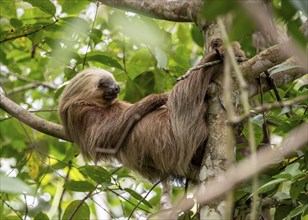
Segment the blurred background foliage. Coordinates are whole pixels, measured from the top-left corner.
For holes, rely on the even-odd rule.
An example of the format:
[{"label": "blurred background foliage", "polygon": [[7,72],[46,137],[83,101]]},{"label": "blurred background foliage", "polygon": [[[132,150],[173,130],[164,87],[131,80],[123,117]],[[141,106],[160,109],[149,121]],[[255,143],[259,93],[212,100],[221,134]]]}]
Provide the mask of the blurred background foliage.
[{"label": "blurred background foliage", "polygon": [[[122,89],[120,99],[134,102],[149,94],[169,91],[176,82],[176,78],[198,63],[203,54],[203,40],[199,29],[192,23],[177,23],[157,20],[132,13],[114,9],[89,0],[60,0],[56,1],[42,0],[0,0],[0,60],[1,92],[26,109],[47,120],[59,123],[56,111],[59,97],[66,82],[84,68],[93,67],[106,69],[114,74]],[[1,184],[0,219],[69,219],[72,212],[79,207],[73,219],[102,219],[126,217],[140,218],[158,211],[161,189],[126,169],[119,164],[104,164],[98,167],[90,163],[86,165],[76,146],[33,130],[1,110],[0,114]],[[276,219],[304,218],[308,210],[307,179],[308,157],[305,149],[296,153],[286,160],[280,161],[259,177],[260,197],[269,199],[268,212]],[[253,43],[252,33],[256,31],[252,18],[233,1],[208,1],[202,13],[209,20],[232,11],[234,15],[234,22],[229,31],[229,39],[239,41],[249,58],[254,56],[258,50]],[[290,35],[305,47],[307,40],[299,29],[307,15],[308,1],[286,0],[267,1],[273,6],[275,19],[286,27]],[[275,109],[267,113],[266,117],[270,122],[270,132],[278,140],[307,118],[307,101],[295,106],[291,109]],[[250,183],[245,183],[235,191],[236,217],[248,215],[242,210],[247,210],[252,192]],[[307,85],[300,79],[279,89],[280,94],[284,100],[291,100],[296,97],[307,93]],[[260,114],[253,118],[258,145],[262,142],[264,119]],[[174,183],[173,196],[175,202],[183,195],[183,184]],[[272,103],[277,101],[272,92],[267,92],[263,98],[265,103]],[[239,144],[237,156],[239,160],[245,156],[245,146]],[[260,103],[260,95],[253,98],[252,103]],[[183,219],[195,213],[191,212],[182,216]],[[149,192],[147,199],[141,199]],[[291,112],[291,117],[287,116],[287,112]]]}]

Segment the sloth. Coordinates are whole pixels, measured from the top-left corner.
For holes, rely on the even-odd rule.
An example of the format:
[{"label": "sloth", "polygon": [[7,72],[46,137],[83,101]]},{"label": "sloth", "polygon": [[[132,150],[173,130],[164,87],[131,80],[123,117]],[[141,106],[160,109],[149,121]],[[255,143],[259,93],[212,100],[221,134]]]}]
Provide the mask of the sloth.
[{"label": "sloth", "polygon": [[[58,112],[68,139],[78,145],[82,154],[87,158],[97,162],[101,160],[106,161],[118,161],[128,168],[138,172],[147,179],[154,181],[168,177],[176,179],[182,179],[186,178],[192,181],[197,181],[208,134],[206,115],[208,106],[207,101],[207,93],[209,86],[215,75],[222,74],[223,70],[222,63],[192,71],[187,78],[177,83],[169,93],[157,94],[152,94],[133,104],[121,101],[117,98],[120,88],[112,74],[105,70],[99,69],[87,69],[77,74],[65,88],[60,98]],[[211,52],[201,60],[200,64],[223,59],[224,49],[219,47]],[[233,48],[236,57],[245,57],[244,53],[240,49],[239,44],[234,44]]]}]

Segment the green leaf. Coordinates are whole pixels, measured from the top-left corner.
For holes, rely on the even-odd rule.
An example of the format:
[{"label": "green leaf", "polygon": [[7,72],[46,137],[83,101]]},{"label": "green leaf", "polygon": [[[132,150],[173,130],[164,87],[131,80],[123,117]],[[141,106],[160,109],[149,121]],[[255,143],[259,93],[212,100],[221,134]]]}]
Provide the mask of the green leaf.
[{"label": "green leaf", "polygon": [[152,205],[145,199],[143,199],[143,198],[140,194],[133,190],[129,188],[128,188],[123,189],[127,192],[133,197],[142,203],[150,208],[152,208]]},{"label": "green leaf", "polygon": [[6,193],[15,193],[20,194],[22,193],[31,194],[33,191],[30,187],[21,180],[19,178],[13,177],[9,177],[4,175],[0,175],[0,191]]},{"label": "green leaf", "polygon": [[[256,123],[252,123],[255,137],[255,141],[257,146],[260,144],[263,139],[264,135],[263,136],[263,131],[262,127],[261,127],[257,124]],[[249,140],[249,134],[248,123],[245,123],[243,131],[244,136]]]},{"label": "green leaf", "polygon": [[48,215],[42,212],[39,212],[36,216],[35,214],[34,220],[49,220],[49,219]]},{"label": "green leaf", "polygon": [[85,8],[85,7],[89,5],[89,1],[81,0],[60,0],[58,1],[61,6],[63,11],[68,13],[69,14],[79,14],[81,10]]},{"label": "green leaf", "polygon": [[129,76],[132,80],[140,74],[148,70],[149,66],[155,65],[154,64],[153,60],[154,61],[153,57],[149,52],[149,50],[144,49],[146,48],[142,48],[135,53],[134,53],[132,57],[128,60],[127,61],[128,64],[134,64],[132,65],[127,65],[127,69],[129,74]]},{"label": "green leaf", "polygon": [[79,168],[80,172],[81,172],[87,176],[88,176],[96,182],[101,184],[102,183],[106,183],[104,184],[110,185],[111,183],[111,173],[107,171],[107,170],[100,166],[93,166],[87,165]]},{"label": "green leaf", "polygon": [[192,38],[196,44],[200,46],[202,49],[204,45],[203,37],[201,32],[199,28],[195,25],[193,25],[191,29],[191,34]]},{"label": "green leaf", "polygon": [[32,34],[42,30],[44,27],[44,26],[40,24],[36,24],[30,25],[31,24],[26,24],[26,25],[19,27],[15,29],[11,29],[10,31],[7,31],[1,34],[0,37],[0,42],[6,40],[14,39],[19,37],[26,36],[30,34]]},{"label": "green leaf", "polygon": [[142,17],[136,16],[127,18],[128,16],[118,13],[113,16],[113,20],[110,20],[110,23],[115,26],[119,26],[121,27],[120,31],[125,34],[124,35],[129,37],[135,41],[154,47],[156,46],[160,47],[164,47],[168,46],[170,40],[170,36],[167,32],[160,29],[160,28],[154,20],[146,17]]},{"label": "green leaf", "polygon": [[[291,37],[303,46],[306,46],[308,41],[307,37],[305,36],[303,31],[301,31],[302,22],[300,18],[296,18],[298,19],[292,20],[287,23],[288,35],[293,36]],[[306,31],[307,33],[307,30]]]},{"label": "green leaf", "polygon": [[281,4],[280,8],[279,13],[285,20],[285,21],[289,21],[293,19],[292,18],[296,12],[296,10],[294,6],[292,5],[290,1],[282,0],[281,3]]},{"label": "green leaf", "polygon": [[66,17],[61,19],[62,22],[63,20],[63,27],[66,28],[66,32],[69,33],[75,33],[82,34],[82,36],[85,36],[89,34],[90,33],[88,33],[90,29],[90,25],[88,21],[82,18],[78,17]]},{"label": "green leaf", "polygon": [[305,152],[304,156],[304,160],[305,168],[308,169],[308,152]]},{"label": "green leaf", "polygon": [[284,65],[275,67],[275,69],[273,69],[273,72],[272,70],[270,76],[274,76],[274,75],[283,71],[293,70],[301,68],[299,66],[291,65],[282,66]]},{"label": "green leaf", "polygon": [[[86,202],[81,200],[75,200],[69,204],[64,213],[62,219],[65,220],[71,219],[74,220],[86,219],[90,219],[90,209]],[[74,212],[73,218],[71,218]],[[76,210],[77,208],[77,212]]]},{"label": "green leaf", "polygon": [[277,209],[276,207],[275,216],[274,214],[275,218],[273,219],[281,220],[283,219],[291,212],[292,208],[291,206],[285,205],[280,205]]},{"label": "green leaf", "polygon": [[177,36],[181,42],[182,43],[186,43],[190,40],[189,38],[187,26],[183,24],[179,24],[177,32],[176,31]]},{"label": "green leaf", "polygon": [[16,17],[16,8],[15,1],[11,1],[5,0],[7,1],[1,1],[0,6],[1,6],[0,9],[0,17],[5,16],[3,17],[11,18]]},{"label": "green leaf", "polygon": [[74,69],[70,67],[66,67],[64,70],[65,75],[66,79],[71,79],[76,75],[79,73]]},{"label": "green leaf", "polygon": [[308,14],[308,1],[300,0],[289,0],[292,5],[298,10],[303,12],[307,18]]},{"label": "green leaf", "polygon": [[272,132],[275,133],[283,135],[296,127],[300,124],[300,119],[292,120],[293,119],[280,123],[280,125]]},{"label": "green leaf", "polygon": [[208,1],[204,1],[203,7],[201,12],[204,18],[211,20],[215,19],[217,16],[222,15],[223,15],[234,9],[239,7],[236,2],[237,1],[223,0],[218,0],[220,1],[212,0],[206,0]]},{"label": "green leaf", "polygon": [[304,174],[300,169],[299,170],[300,164],[298,163],[292,163],[294,164],[289,164],[285,169],[285,170],[278,174],[272,177],[275,178],[281,178],[288,179],[288,180],[301,178]]},{"label": "green leaf", "polygon": [[69,161],[73,160],[76,156],[77,155],[80,153],[80,149],[76,146],[72,146],[74,147],[70,147],[67,152],[66,151],[65,158],[61,161],[68,163],[69,163]]},{"label": "green leaf", "polygon": [[238,8],[237,11],[237,13],[234,13],[233,19],[232,21],[232,25],[230,29],[230,31],[228,31],[229,37],[231,41],[243,41],[246,36],[252,37],[251,36],[252,34],[255,30],[255,26],[252,17],[248,15],[247,14],[242,8]]},{"label": "green leaf", "polygon": [[55,97],[55,99],[58,99],[62,93],[66,85],[64,85],[62,86],[56,90]]},{"label": "green leaf", "polygon": [[146,71],[148,72],[144,72],[136,77],[133,81],[129,77],[126,84],[125,93],[125,100],[133,103],[152,93],[154,93],[155,83],[154,73],[150,71]]},{"label": "green leaf", "polygon": [[299,169],[300,165],[301,164],[297,162],[297,163],[290,164],[285,168],[285,172],[291,174],[293,178],[297,177],[299,175],[304,173]]},{"label": "green leaf", "polygon": [[103,53],[96,51],[92,52],[90,52],[87,56],[87,61],[91,61],[98,62],[111,67],[115,67],[115,68],[123,70],[122,66],[114,59],[109,56],[103,54]]},{"label": "green leaf", "polygon": [[306,184],[308,181],[308,179],[306,178],[302,178],[304,179],[295,182],[291,184],[290,193],[290,195],[293,200],[297,199],[300,194],[306,185]]},{"label": "green leaf", "polygon": [[95,27],[92,31],[91,35],[91,39],[94,43],[95,45],[103,41],[102,40],[101,38],[102,36],[102,31],[98,29],[95,29]]},{"label": "green leaf", "polygon": [[[20,220],[21,219],[20,216],[14,215],[8,215],[10,216],[6,216],[5,219],[6,220]],[[1,216],[0,215],[0,217],[1,217]],[[1,218],[1,220],[2,220],[2,219]]]},{"label": "green leaf", "polygon": [[86,192],[95,190],[95,186],[88,182],[84,181],[68,181],[67,183],[66,181],[63,187],[68,190],[72,191],[81,192]]},{"label": "green leaf", "polygon": [[291,180],[292,179],[292,175],[288,173],[284,172],[282,172],[278,174],[273,176],[273,178],[277,178],[275,179],[282,178],[287,180]]},{"label": "green leaf", "polygon": [[262,114],[258,114],[260,115],[257,115],[250,119],[252,123],[258,125],[261,129],[264,123],[264,119]]},{"label": "green leaf", "polygon": [[30,3],[33,7],[36,7],[45,12],[51,15],[54,15],[56,12],[56,8],[54,4],[49,0],[25,0],[25,1]]},{"label": "green leaf", "polygon": [[155,57],[157,61],[157,65],[159,69],[160,68],[166,69],[168,64],[168,58],[165,52],[158,47],[156,47],[155,50]]},{"label": "green leaf", "polygon": [[287,217],[287,219],[290,219],[294,218],[294,217],[304,213],[307,208],[308,208],[308,207],[307,203],[306,205],[301,205],[297,206],[294,210],[291,211]]},{"label": "green leaf", "polygon": [[11,18],[10,20],[10,24],[15,28],[18,28],[22,26],[23,24],[24,23],[20,20],[15,18]]},{"label": "green leaf", "polygon": [[266,192],[272,189],[276,186],[282,182],[286,181],[288,179],[280,178],[278,179],[277,179],[270,181],[269,182],[265,184],[258,188],[260,189],[256,190],[259,192]]}]

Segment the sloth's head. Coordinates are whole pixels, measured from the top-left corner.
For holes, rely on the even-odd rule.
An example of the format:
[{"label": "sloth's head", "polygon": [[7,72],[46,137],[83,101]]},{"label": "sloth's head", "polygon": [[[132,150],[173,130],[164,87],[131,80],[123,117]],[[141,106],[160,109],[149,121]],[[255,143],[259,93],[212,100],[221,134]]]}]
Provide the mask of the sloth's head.
[{"label": "sloth's head", "polygon": [[105,104],[111,103],[116,99],[120,91],[120,86],[116,83],[112,74],[107,71],[100,69],[86,69],[76,75],[66,87],[63,92],[60,100],[60,104],[64,102],[65,103],[70,102],[85,101],[92,104],[103,105],[107,105]]}]

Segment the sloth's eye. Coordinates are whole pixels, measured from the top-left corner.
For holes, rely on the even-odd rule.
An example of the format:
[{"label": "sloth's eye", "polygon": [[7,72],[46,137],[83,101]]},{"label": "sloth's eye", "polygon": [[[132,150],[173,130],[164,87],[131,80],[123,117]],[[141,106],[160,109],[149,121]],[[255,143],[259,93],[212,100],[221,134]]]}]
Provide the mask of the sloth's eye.
[{"label": "sloth's eye", "polygon": [[102,80],[100,80],[98,84],[98,88],[106,88],[108,85],[108,83]]}]

